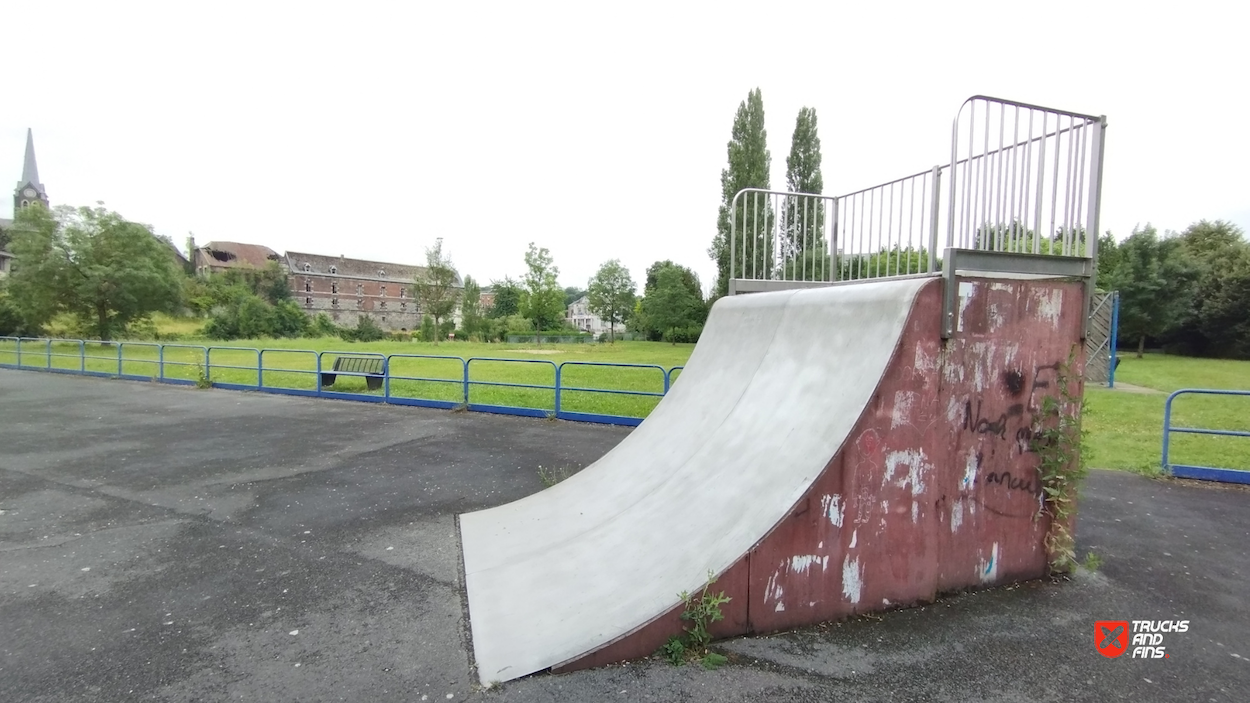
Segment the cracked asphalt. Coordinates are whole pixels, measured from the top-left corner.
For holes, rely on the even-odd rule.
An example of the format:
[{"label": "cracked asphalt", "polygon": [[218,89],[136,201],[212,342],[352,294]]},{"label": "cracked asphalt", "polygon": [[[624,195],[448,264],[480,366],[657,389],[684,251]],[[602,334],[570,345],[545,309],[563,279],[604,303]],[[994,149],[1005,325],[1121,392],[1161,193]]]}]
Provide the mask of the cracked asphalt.
[{"label": "cracked asphalt", "polygon": [[[1155,700],[1242,701],[1250,699],[1250,613],[1245,605],[1250,567],[1250,492],[1094,471],[1084,487],[1078,527],[1079,546],[1101,556],[1102,568],[1075,577],[944,597],[934,604],[792,632],[717,643],[731,663],[716,672],[650,660],[557,676],[540,673],[488,691],[476,687],[468,652],[454,515],[510,501],[542,489],[537,467],[580,469],[614,446],[628,429],[0,370],[0,701],[398,701],[473,700],[500,701]],[[1189,632],[1166,637],[1167,659],[1104,658],[1093,648],[1095,620],[1189,619]]]}]

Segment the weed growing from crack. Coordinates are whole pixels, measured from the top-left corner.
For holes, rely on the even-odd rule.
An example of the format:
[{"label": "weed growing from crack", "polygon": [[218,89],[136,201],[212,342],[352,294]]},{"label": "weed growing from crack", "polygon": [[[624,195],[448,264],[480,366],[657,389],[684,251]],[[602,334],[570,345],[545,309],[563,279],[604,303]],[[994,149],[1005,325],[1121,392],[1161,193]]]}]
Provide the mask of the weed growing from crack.
[{"label": "weed growing from crack", "polygon": [[726,657],[718,653],[707,651],[712,638],[709,630],[710,624],[723,620],[724,616],[721,607],[732,600],[722,592],[712,593],[709,588],[716,582],[715,575],[709,571],[707,581],[700,594],[696,596],[684,591],[678,594],[685,606],[680,618],[690,624],[683,627],[684,635],[671,637],[659,650],[660,655],[674,665],[680,665],[691,660],[698,660],[706,669],[716,669],[728,661]]}]

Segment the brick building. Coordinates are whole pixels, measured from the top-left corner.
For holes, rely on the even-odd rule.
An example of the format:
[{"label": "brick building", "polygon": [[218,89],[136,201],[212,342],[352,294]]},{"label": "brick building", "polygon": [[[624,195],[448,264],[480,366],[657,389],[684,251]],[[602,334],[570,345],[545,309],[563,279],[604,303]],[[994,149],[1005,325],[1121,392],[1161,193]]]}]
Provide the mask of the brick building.
[{"label": "brick building", "polygon": [[[423,267],[287,251],[285,256],[293,298],[312,316],[324,312],[339,325],[354,326],[362,314],[371,317],[379,327],[389,330],[413,330],[420,327],[422,316],[413,294],[413,286],[417,275],[425,273]],[[460,287],[462,283],[457,279],[455,286]]]}]

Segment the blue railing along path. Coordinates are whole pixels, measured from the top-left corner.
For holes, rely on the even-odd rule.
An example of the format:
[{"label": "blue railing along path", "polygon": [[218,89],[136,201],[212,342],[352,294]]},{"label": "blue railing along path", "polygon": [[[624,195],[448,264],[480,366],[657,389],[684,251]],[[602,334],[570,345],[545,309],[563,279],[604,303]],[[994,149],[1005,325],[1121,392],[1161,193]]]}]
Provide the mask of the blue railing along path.
[{"label": "blue railing along path", "polygon": [[[1182,395],[1240,396],[1250,398],[1250,390],[1183,389],[1170,393],[1165,403],[1162,448],[1162,463],[1164,470],[1177,477],[1204,480],[1243,484],[1250,484],[1250,465],[1243,469],[1212,467],[1172,463],[1170,456],[1170,436],[1175,433],[1241,437],[1250,438],[1250,431],[1224,430],[1172,426],[1172,412],[1173,400]],[[1248,404],[1246,416],[1250,416],[1250,404]]]},{"label": "blue railing along path", "polygon": [[[550,360],[410,354],[385,354],[374,352],[273,349],[144,342],[95,342],[73,339],[0,337],[0,368],[18,369],[186,385],[193,385],[198,381],[185,369],[182,377],[172,376],[167,372],[192,367],[214,388],[445,409],[463,408],[471,411],[629,426],[639,425],[643,417],[566,410],[564,393],[583,393],[662,398],[669,391],[684,366],[665,367],[649,364],[576,361],[555,362]],[[333,360],[339,356],[370,357],[383,359],[383,387],[381,393],[333,390],[322,387],[322,370],[333,368]],[[565,385],[564,378],[566,367],[619,368],[656,372],[657,391]],[[516,406],[472,402],[472,391],[475,386],[551,391],[553,402],[549,407]],[[552,384],[515,382],[471,376],[473,365],[500,364],[551,367]],[[447,377],[416,376],[395,372],[395,363],[406,360],[436,360],[450,364],[451,371]],[[450,391],[441,398],[426,398],[397,393],[393,382],[440,384],[456,387],[454,400]],[[312,388],[298,388],[265,379],[267,374],[313,375]],[[267,365],[266,358],[304,356],[315,362],[314,369]],[[243,371],[255,374],[253,384],[213,379],[214,372],[224,370]],[[365,378],[368,373],[336,371],[337,376]],[[127,351],[145,350],[149,353],[127,356]],[[72,351],[59,350],[53,345],[73,346]],[[54,359],[73,359],[58,366]],[[108,352],[93,354],[95,347]],[[138,368],[152,373],[133,373]]]}]

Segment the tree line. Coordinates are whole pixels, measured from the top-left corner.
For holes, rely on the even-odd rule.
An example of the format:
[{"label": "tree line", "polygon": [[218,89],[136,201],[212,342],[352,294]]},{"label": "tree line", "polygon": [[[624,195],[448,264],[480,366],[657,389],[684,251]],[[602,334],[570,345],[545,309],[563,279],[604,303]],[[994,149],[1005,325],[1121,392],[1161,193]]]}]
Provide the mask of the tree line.
[{"label": "tree line", "polygon": [[1119,336],[1121,347],[1135,348],[1139,356],[1149,344],[1183,355],[1250,359],[1250,245],[1240,228],[1228,222],[1201,220],[1179,233],[1169,231],[1161,235],[1150,225],[1135,229],[1131,236],[1119,243],[1107,232],[1099,240],[1098,279],[1100,288],[1120,292]]},{"label": "tree line", "polygon": [[[59,206],[50,210],[38,205],[19,210],[13,227],[0,233],[5,247],[17,257],[12,274],[0,282],[0,335],[42,336],[56,317],[67,315],[74,335],[103,340],[156,334],[150,317],[158,312],[204,319],[203,335],[215,339],[339,336],[346,341],[374,341],[388,336],[368,315],[360,315],[354,327],[340,327],[324,312],[310,318],[292,297],[287,270],[274,261],[262,268],[233,268],[203,276],[179,264],[172,241],[101,206],[76,208]],[[426,250],[426,264],[410,286],[422,318],[419,329],[390,335],[436,342],[449,338],[493,341],[524,333],[580,333],[565,319],[567,306],[585,294],[589,309],[608,323],[612,342],[621,326],[651,340],[696,341],[707,312],[696,274],[667,260],[649,268],[642,299],[627,268],[614,259],[604,263],[583,289],[559,287],[559,270],[548,250],[531,242],[525,254],[523,275],[492,282],[493,304],[483,304],[482,286],[467,274],[462,280],[440,238]]]}]

